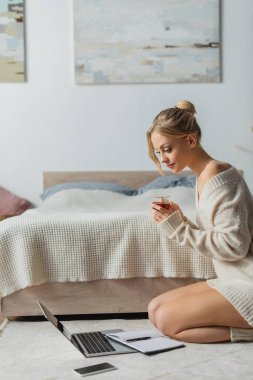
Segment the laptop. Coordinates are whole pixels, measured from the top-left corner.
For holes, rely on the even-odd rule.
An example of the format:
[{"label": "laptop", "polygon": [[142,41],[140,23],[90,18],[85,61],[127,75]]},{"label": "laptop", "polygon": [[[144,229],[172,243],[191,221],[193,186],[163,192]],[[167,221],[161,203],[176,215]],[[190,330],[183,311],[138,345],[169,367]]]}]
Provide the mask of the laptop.
[{"label": "laptop", "polygon": [[41,309],[46,319],[64,335],[81,353],[87,357],[94,357],[108,355],[123,354],[127,353],[138,352],[136,350],[119,343],[109,338],[104,335],[106,333],[112,333],[124,331],[120,329],[102,331],[98,331],[81,333],[77,333],[71,334],[63,325],[42,303],[37,300],[37,302]]}]

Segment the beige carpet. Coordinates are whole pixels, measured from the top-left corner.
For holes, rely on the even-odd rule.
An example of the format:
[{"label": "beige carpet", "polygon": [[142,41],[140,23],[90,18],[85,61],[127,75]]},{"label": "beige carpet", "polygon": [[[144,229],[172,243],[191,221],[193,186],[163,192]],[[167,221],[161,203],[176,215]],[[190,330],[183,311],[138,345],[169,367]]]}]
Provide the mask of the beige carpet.
[{"label": "beige carpet", "polygon": [[[63,336],[48,322],[41,321],[10,321],[0,335],[0,378],[4,380],[68,380],[82,378],[72,373],[71,369],[107,361],[119,368],[115,371],[96,375],[88,378],[92,379],[149,380],[154,379],[165,380],[203,380],[207,379],[234,380],[242,379],[247,380],[253,380],[253,343],[200,344],[186,344],[186,347],[152,356],[148,356],[138,353],[110,356],[90,359],[86,358]],[[128,320],[122,319],[107,319],[103,320],[81,320],[63,321],[64,325],[72,332],[92,331],[106,329],[121,328],[125,330],[150,328],[151,326],[147,319]]]}]

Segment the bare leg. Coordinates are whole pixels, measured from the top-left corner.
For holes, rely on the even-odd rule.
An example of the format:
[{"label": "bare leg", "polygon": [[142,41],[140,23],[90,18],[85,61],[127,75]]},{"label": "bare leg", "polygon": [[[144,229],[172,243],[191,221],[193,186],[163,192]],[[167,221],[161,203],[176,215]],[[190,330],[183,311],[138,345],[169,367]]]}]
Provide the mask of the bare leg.
[{"label": "bare leg", "polygon": [[[186,342],[203,343],[208,343],[226,341],[230,341],[230,326],[242,328],[251,328],[248,324],[231,304],[217,291],[204,283],[199,283],[201,287],[189,288],[191,286],[180,288],[182,292],[177,292],[177,294],[165,293],[159,300],[159,297],[156,298],[157,303],[155,308],[153,302],[153,315],[155,326],[163,333],[175,339],[182,340]],[[184,288],[186,291],[184,294]]]},{"label": "bare leg", "polygon": [[148,306],[148,310],[149,318],[152,324],[156,327],[155,317],[155,313],[158,308],[159,307],[164,303],[170,302],[179,297],[184,296],[190,296],[207,290],[211,288],[207,285],[206,281],[202,281],[200,282],[199,282],[188,285],[163,293],[160,295],[151,300]]},{"label": "bare leg", "polygon": [[208,327],[196,328],[185,330],[177,334],[176,338],[175,339],[193,343],[213,343],[230,341],[230,328],[228,327],[221,327],[215,326],[213,327]]}]

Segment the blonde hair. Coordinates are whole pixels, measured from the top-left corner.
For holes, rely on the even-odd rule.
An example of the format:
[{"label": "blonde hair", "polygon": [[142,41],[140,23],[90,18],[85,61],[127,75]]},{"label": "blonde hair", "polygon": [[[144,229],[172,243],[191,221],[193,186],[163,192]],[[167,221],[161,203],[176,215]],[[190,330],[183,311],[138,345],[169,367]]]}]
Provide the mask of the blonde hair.
[{"label": "blonde hair", "polygon": [[151,139],[152,133],[157,132],[162,135],[177,138],[182,138],[194,133],[197,135],[198,141],[200,141],[201,137],[201,130],[199,126],[195,117],[196,111],[195,106],[190,102],[186,100],[182,100],[177,103],[175,107],[169,108],[161,111],[155,118],[152,125],[147,132],[148,151],[149,157],[153,160],[161,174],[164,175],[160,162],[156,156],[154,152],[154,148]]}]

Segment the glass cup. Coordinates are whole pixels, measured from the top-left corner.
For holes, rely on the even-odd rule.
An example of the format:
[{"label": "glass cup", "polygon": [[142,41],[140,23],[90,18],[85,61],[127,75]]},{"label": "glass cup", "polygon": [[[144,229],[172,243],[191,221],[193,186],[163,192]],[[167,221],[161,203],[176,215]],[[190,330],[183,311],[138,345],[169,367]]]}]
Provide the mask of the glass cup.
[{"label": "glass cup", "polygon": [[170,196],[158,196],[160,197],[155,197],[155,200],[152,202],[168,210],[170,207]]}]

